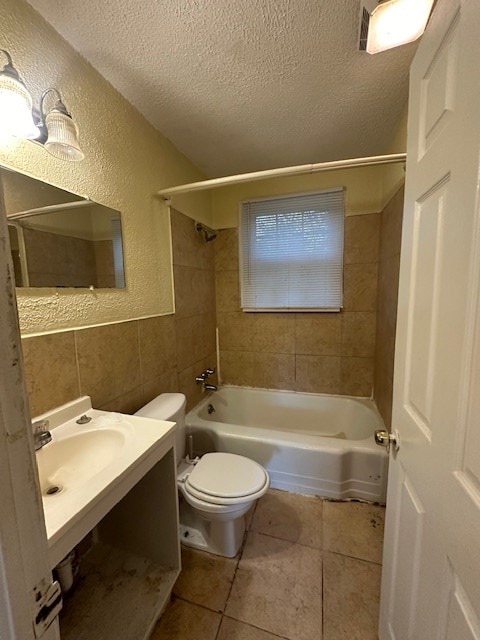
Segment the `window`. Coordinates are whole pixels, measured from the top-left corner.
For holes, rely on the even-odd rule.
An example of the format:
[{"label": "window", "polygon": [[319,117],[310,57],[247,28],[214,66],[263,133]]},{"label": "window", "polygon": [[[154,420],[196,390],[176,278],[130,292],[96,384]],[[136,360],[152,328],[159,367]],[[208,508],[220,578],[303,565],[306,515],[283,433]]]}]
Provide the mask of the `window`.
[{"label": "window", "polygon": [[340,189],[275,198],[246,201],[241,204],[240,228],[241,298],[243,311],[264,311],[285,310],[308,311],[339,311],[343,304],[343,248],[344,226],[344,189]]}]

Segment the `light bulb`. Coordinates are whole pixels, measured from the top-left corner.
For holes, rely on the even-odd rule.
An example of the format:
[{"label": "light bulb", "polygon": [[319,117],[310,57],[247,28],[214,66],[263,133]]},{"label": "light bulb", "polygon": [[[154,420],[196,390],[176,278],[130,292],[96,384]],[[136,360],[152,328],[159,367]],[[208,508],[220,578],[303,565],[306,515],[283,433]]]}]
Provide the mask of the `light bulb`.
[{"label": "light bulb", "polygon": [[373,54],[412,42],[419,38],[425,30],[430,14],[434,0],[391,0],[378,5],[372,13],[370,19],[366,51]]}]

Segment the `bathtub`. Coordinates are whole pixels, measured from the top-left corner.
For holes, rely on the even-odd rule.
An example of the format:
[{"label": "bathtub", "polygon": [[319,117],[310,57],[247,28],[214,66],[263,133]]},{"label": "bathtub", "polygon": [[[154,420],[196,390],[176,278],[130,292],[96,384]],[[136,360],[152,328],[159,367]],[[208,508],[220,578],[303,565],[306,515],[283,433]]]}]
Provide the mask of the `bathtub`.
[{"label": "bathtub", "polygon": [[186,415],[187,436],[192,434],[195,452],[200,454],[210,451],[230,452],[246,456],[263,465],[269,471],[272,487],[298,493],[336,499],[352,498],[385,503],[388,457],[385,450],[375,445],[373,436],[375,429],[385,428],[373,401],[343,396],[338,396],[224,386],[210,395]]}]

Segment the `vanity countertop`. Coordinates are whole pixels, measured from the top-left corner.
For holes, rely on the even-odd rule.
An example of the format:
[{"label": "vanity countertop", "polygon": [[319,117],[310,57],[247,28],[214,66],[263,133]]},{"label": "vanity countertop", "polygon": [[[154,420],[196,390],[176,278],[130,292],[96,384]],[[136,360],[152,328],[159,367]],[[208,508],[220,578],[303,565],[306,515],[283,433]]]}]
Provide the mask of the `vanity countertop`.
[{"label": "vanity countertop", "polygon": [[[35,419],[49,419],[52,441],[36,452],[51,564],[52,568],[109,512],[174,445],[175,423],[91,409],[90,398],[82,398]],[[77,420],[85,414],[90,421],[78,425]]]}]

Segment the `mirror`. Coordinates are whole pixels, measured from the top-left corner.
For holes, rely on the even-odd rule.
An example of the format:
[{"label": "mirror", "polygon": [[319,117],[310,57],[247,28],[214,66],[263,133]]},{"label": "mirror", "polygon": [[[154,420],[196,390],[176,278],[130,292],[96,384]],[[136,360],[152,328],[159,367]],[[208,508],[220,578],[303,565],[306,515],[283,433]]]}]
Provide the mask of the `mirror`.
[{"label": "mirror", "polygon": [[7,217],[12,256],[14,264],[16,287],[54,287],[125,288],[125,281],[121,221],[119,212],[81,197],[6,168],[0,168],[0,186],[3,191],[4,208]]}]

